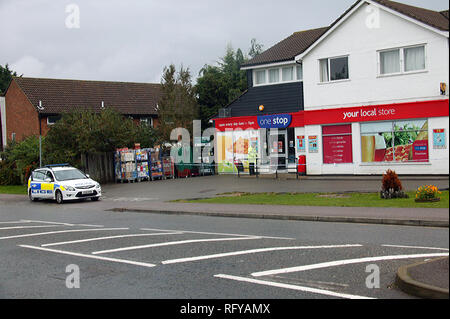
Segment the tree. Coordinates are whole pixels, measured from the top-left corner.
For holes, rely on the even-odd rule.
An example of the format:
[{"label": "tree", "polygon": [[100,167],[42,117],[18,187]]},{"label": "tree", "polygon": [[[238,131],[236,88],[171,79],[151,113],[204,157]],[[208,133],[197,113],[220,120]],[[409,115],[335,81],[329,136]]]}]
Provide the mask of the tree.
[{"label": "tree", "polygon": [[17,76],[17,73],[10,70],[8,64],[6,64],[3,68],[0,64],[0,95],[5,93],[13,76]]},{"label": "tree", "polygon": [[194,89],[189,68],[185,69],[182,65],[178,72],[172,63],[169,67],[165,67],[161,83],[161,98],[158,103],[158,116],[160,124],[157,128],[159,143],[170,142],[170,135],[173,129],[178,128],[186,128],[192,133],[193,120],[197,119],[198,115],[198,107]]},{"label": "tree", "polygon": [[[196,87],[197,99],[200,111],[200,117],[202,120],[202,126],[209,126],[208,120],[212,117],[218,114],[219,109],[224,107],[240,96],[247,88],[247,81],[246,72],[241,70],[241,66],[250,59],[245,55],[241,49],[234,50],[231,45],[228,45],[224,56],[220,58],[216,65],[205,65],[200,71]],[[251,58],[262,52],[262,45],[257,43],[255,39],[252,39],[250,50],[248,54]]]}]

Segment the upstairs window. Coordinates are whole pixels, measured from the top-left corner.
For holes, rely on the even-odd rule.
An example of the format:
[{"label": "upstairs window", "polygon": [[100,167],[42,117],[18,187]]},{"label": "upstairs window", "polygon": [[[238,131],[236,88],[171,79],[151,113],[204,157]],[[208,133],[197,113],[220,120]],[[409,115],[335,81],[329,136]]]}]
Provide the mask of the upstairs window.
[{"label": "upstairs window", "polygon": [[302,65],[297,65],[296,68],[296,78],[298,81],[302,81],[303,79],[303,70]]},{"label": "upstairs window", "polygon": [[294,77],[293,76],[293,67],[285,67],[287,68],[282,68],[282,81],[284,82],[289,81],[293,81]]},{"label": "upstairs window", "polygon": [[47,123],[48,125],[52,125],[54,124],[61,119],[62,116],[61,115],[58,115],[54,116],[48,116],[47,119]]},{"label": "upstairs window", "polygon": [[260,70],[255,72],[255,84],[259,85],[261,84],[265,84],[266,82],[266,71],[264,70]]},{"label": "upstairs window", "polygon": [[330,58],[324,59],[319,60],[320,64],[320,82],[327,82],[343,80],[349,79],[348,55],[347,57]]},{"label": "upstairs window", "polygon": [[422,71],[426,69],[425,45],[418,46],[399,48],[381,51],[379,53],[379,75],[389,75],[406,73],[411,72]]},{"label": "upstairs window", "polygon": [[279,69],[270,69],[269,72],[269,83],[275,83],[279,82]]}]

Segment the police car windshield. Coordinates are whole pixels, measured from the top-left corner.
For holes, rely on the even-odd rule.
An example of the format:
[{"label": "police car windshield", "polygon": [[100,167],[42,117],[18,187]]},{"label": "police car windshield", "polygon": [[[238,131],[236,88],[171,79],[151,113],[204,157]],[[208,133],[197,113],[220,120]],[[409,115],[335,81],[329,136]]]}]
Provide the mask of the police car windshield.
[{"label": "police car windshield", "polygon": [[83,173],[77,169],[71,169],[67,170],[63,170],[53,171],[54,174],[56,179],[59,181],[63,181],[81,179],[87,179],[88,177]]}]

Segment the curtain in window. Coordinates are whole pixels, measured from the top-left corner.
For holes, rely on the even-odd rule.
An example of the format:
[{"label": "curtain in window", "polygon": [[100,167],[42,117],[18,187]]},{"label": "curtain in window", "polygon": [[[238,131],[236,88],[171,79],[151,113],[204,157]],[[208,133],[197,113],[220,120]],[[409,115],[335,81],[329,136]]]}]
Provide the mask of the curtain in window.
[{"label": "curtain in window", "polygon": [[264,70],[262,71],[257,71],[256,74],[256,84],[264,84],[266,80],[265,77],[265,72]]},{"label": "curtain in window", "polygon": [[279,69],[273,69],[269,70],[269,83],[274,83],[279,82]]},{"label": "curtain in window", "polygon": [[328,59],[322,59],[324,60],[320,60],[320,81],[323,82],[328,82],[329,80],[328,63]]},{"label": "curtain in window", "polygon": [[298,65],[296,68],[296,72],[297,74],[296,73],[297,80],[303,80],[303,74],[302,65]]},{"label": "curtain in window", "polygon": [[289,68],[283,68],[282,71],[282,80],[285,81],[292,81],[293,79],[293,68],[291,67],[287,67]]},{"label": "curtain in window", "polygon": [[400,72],[400,50],[396,50],[381,52],[380,53],[380,73],[383,74],[387,74],[396,73]]},{"label": "curtain in window", "polygon": [[408,48],[404,48],[405,62],[405,71],[408,72],[408,71],[423,70],[425,69],[425,50],[423,46],[419,46],[421,47]]}]

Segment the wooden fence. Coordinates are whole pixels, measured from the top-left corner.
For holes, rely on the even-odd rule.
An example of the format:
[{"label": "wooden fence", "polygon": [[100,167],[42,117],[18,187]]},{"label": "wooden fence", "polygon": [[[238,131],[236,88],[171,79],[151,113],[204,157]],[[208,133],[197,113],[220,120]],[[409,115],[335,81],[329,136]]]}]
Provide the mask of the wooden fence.
[{"label": "wooden fence", "polygon": [[114,157],[114,153],[110,152],[111,153],[99,153],[85,154],[81,156],[82,161],[82,165],[84,168],[84,172],[90,175],[91,178],[101,183],[114,183],[115,181]]}]

